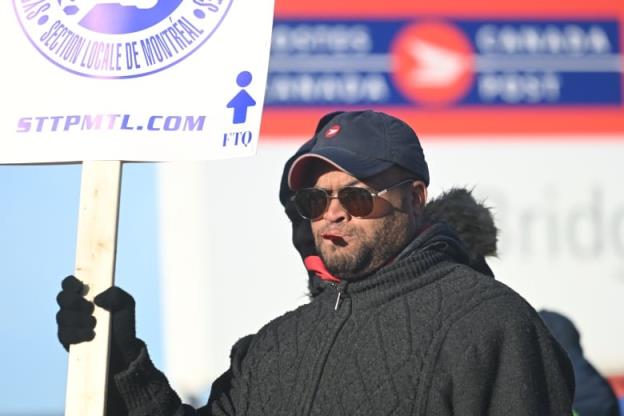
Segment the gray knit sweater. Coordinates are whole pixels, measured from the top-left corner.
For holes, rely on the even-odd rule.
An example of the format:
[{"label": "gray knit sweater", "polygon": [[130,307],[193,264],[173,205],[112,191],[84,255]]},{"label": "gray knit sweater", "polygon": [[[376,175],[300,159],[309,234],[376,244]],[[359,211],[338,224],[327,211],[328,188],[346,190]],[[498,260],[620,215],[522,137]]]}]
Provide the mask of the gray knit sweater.
[{"label": "gray knit sweater", "polygon": [[153,367],[145,349],[127,371],[114,377],[131,415],[225,415],[250,416],[341,415],[512,416],[570,416],[574,388],[573,373],[566,355],[552,337],[534,310],[516,293],[501,283],[468,267],[465,253],[451,232],[443,226],[434,226],[419,236],[412,252],[363,280],[327,288],[310,302],[270,322],[254,336],[245,351],[234,354],[226,388],[215,392],[208,405],[197,410],[182,404],[161,373]]}]

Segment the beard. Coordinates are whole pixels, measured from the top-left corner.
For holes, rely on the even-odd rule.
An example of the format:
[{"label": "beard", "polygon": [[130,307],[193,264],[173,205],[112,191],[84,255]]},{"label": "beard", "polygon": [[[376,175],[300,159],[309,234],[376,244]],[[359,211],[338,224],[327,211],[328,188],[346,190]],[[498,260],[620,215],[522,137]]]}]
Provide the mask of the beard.
[{"label": "beard", "polygon": [[351,237],[349,242],[339,241],[326,242],[322,239],[323,229],[315,233],[316,248],[328,271],[333,275],[343,280],[350,281],[362,278],[374,272],[386,264],[400,252],[409,242],[412,236],[410,232],[410,221],[407,215],[400,214],[396,215],[390,215],[377,220],[376,228],[368,234],[361,228],[351,225],[346,230]]}]

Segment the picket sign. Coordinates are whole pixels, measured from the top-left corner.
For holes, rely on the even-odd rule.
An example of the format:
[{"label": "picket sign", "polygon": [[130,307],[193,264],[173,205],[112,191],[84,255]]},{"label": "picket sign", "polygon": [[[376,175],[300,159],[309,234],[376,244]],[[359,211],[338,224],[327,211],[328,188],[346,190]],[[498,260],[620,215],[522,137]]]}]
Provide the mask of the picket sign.
[{"label": "picket sign", "polygon": [[[75,276],[86,285],[85,298],[91,301],[98,294],[114,284],[114,279],[122,161],[83,161],[82,170],[76,253]],[[90,342],[70,346],[66,395],[66,416],[91,415],[105,415],[105,402],[107,387],[107,374],[110,338],[110,314],[101,308],[95,306],[94,315],[97,322],[95,338]]]},{"label": "picket sign", "polygon": [[[88,301],[114,284],[115,259],[122,167],[123,162],[204,161],[252,156],[256,154],[266,87],[273,18],[274,0],[243,2],[236,0],[171,0],[163,1],[121,0],[89,2],[8,0],[0,2],[0,39],[11,39],[2,56],[11,61],[0,75],[0,164],[83,163],[77,238],[75,276],[87,286],[84,295]],[[94,313],[96,319],[95,338],[91,341],[70,346],[65,411],[65,416],[103,416],[106,411],[107,370],[109,362],[110,317],[108,312],[96,306]]]}]

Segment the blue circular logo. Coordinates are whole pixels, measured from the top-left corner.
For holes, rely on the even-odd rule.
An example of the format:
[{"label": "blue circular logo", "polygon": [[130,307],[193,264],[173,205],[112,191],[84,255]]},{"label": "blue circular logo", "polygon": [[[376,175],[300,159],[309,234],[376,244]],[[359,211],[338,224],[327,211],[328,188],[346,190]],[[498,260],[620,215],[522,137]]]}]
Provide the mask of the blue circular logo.
[{"label": "blue circular logo", "polygon": [[157,72],[176,64],[196,51],[219,27],[227,15],[233,0],[13,0],[14,8],[24,31],[33,45],[49,60],[61,68],[78,75],[100,78],[124,78],[139,77]]}]

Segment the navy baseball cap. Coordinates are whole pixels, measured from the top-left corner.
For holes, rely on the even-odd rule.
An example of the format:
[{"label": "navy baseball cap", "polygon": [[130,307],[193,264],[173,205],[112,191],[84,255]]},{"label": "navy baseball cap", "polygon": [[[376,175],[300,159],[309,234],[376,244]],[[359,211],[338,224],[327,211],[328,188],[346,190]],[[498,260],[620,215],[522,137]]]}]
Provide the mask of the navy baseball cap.
[{"label": "navy baseball cap", "polygon": [[363,111],[337,112],[325,115],[320,121],[315,135],[305,152],[297,157],[293,162],[288,173],[288,185],[290,189],[296,190],[302,187],[311,162],[321,160],[361,180],[374,176],[393,166],[399,166],[414,174],[415,178],[421,180],[429,186],[429,171],[419,139],[411,127],[401,120],[385,113],[368,110]]}]

